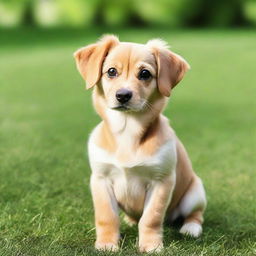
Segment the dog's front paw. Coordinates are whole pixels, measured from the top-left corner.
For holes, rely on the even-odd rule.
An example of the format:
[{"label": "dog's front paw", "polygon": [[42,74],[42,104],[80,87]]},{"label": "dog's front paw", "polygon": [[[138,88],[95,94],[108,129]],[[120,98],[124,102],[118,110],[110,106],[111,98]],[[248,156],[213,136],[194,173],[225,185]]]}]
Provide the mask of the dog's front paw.
[{"label": "dog's front paw", "polygon": [[163,248],[163,244],[162,241],[153,241],[149,242],[150,241],[146,242],[140,242],[139,247],[139,251],[142,252],[156,253],[160,252]]},{"label": "dog's front paw", "polygon": [[156,253],[160,252],[163,248],[163,244],[162,243],[158,244],[154,244],[151,243],[147,244],[141,244],[139,247],[139,251],[143,253],[143,252],[152,253]]},{"label": "dog's front paw", "polygon": [[118,248],[119,250],[118,244],[116,244],[109,242],[110,243],[98,242],[96,241],[95,245],[95,249],[100,250],[106,251],[110,251],[114,252],[118,251]]}]

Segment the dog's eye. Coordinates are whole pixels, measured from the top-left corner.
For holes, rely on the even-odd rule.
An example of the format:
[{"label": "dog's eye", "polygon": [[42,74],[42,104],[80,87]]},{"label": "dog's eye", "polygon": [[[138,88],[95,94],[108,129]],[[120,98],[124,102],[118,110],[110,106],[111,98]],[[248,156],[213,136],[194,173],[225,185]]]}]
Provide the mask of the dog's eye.
[{"label": "dog's eye", "polygon": [[117,70],[115,68],[111,68],[107,71],[108,77],[112,78],[117,76]]},{"label": "dog's eye", "polygon": [[144,69],[140,71],[138,77],[139,80],[147,80],[151,78],[152,76],[150,72],[148,70]]}]

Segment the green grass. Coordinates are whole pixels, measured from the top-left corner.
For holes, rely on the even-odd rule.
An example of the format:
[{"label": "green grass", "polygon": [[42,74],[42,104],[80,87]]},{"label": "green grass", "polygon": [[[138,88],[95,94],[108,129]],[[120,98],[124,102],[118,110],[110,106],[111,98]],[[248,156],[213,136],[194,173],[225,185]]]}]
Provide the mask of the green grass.
[{"label": "green grass", "polygon": [[[100,29],[88,31],[38,31],[25,29],[14,31],[0,31],[0,233],[0,255],[68,255],[108,255],[94,251],[93,246],[95,235],[92,204],[88,185],[90,173],[86,152],[86,141],[90,132],[99,120],[91,107],[90,92],[84,91],[84,83],[75,68],[72,53],[79,47],[96,40],[104,30]],[[171,120],[172,125],[188,150],[196,171],[203,180],[207,191],[208,207],[205,215],[204,234],[198,239],[183,238],[178,232],[178,228],[165,227],[164,243],[166,248],[161,255],[256,255],[256,206],[255,202],[256,188],[256,105],[255,101],[256,91],[255,51],[256,35],[253,31],[179,31],[157,30],[130,30],[115,31],[122,40],[144,42],[153,37],[162,37],[172,45],[172,49],[185,57],[193,67],[184,80],[174,91],[165,113]],[[136,255],[137,228],[128,228],[124,223],[121,229],[123,237],[121,249],[117,255]]]}]

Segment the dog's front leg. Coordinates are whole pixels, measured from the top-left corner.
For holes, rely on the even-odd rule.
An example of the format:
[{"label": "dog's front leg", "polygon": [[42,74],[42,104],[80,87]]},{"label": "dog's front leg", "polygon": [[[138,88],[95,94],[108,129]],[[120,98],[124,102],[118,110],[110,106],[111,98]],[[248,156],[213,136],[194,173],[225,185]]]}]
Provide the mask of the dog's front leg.
[{"label": "dog's front leg", "polygon": [[92,175],[90,180],[93,201],[95,214],[96,233],[97,239],[96,237],[95,248],[101,250],[109,250],[114,251],[118,250],[119,230],[119,223],[118,208],[117,203],[110,185],[106,179],[97,177],[96,175]]},{"label": "dog's front leg", "polygon": [[151,188],[148,192],[144,208],[143,214],[139,222],[139,250],[142,252],[159,251],[163,248],[162,235],[162,228],[166,210],[170,202],[175,183],[175,179],[174,174],[167,177],[163,180],[154,182]]}]

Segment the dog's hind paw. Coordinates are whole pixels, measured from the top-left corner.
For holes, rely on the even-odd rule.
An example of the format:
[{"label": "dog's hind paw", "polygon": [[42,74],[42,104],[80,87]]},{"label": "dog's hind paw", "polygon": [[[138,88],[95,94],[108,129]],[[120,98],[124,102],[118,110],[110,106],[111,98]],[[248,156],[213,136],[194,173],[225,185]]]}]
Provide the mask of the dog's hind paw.
[{"label": "dog's hind paw", "polygon": [[193,222],[190,222],[186,223],[181,227],[180,232],[182,234],[190,236],[195,238],[199,237],[202,233],[202,226],[200,224]]}]

